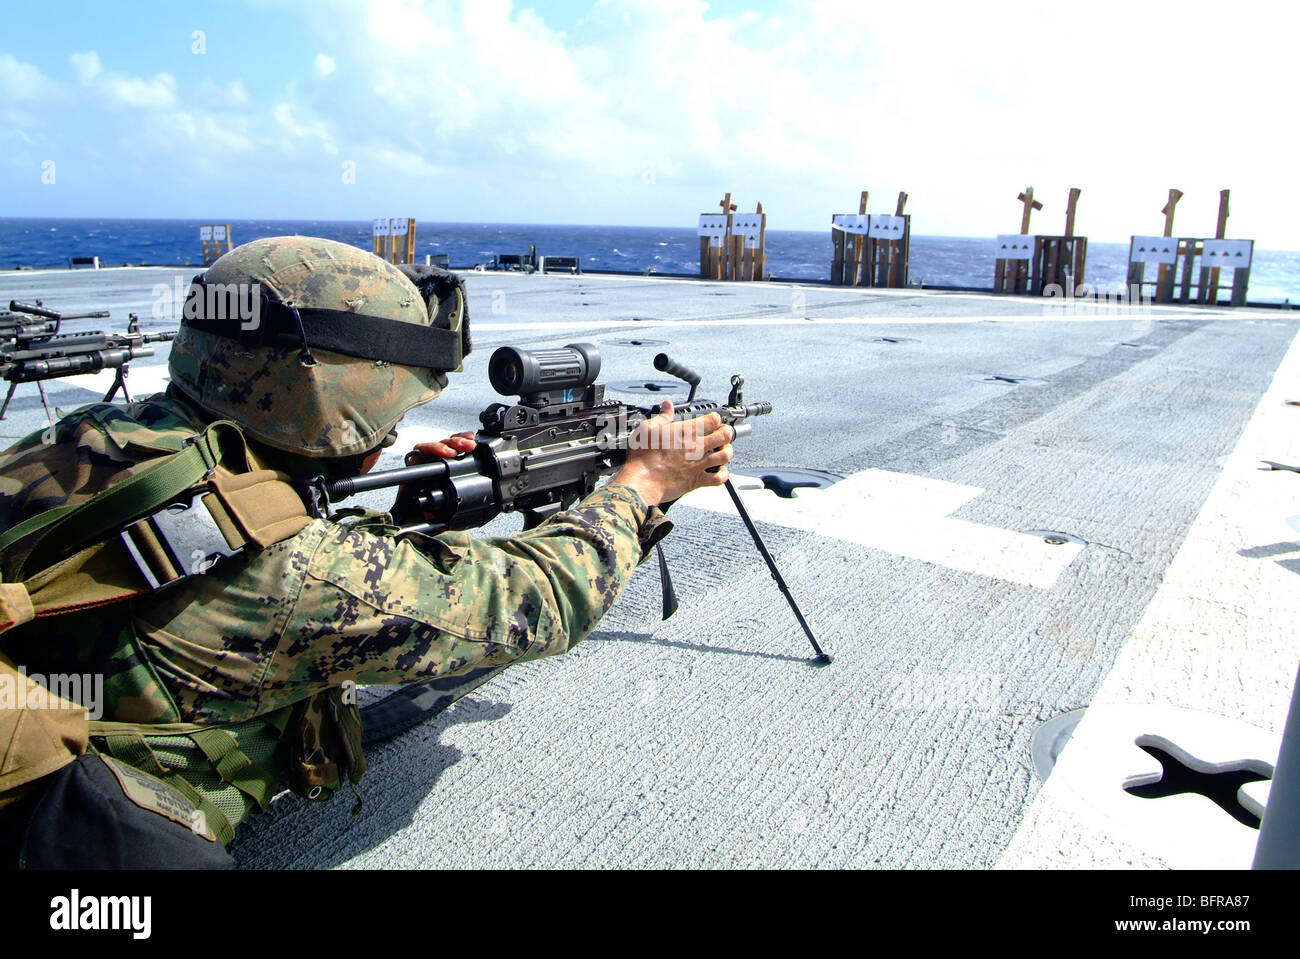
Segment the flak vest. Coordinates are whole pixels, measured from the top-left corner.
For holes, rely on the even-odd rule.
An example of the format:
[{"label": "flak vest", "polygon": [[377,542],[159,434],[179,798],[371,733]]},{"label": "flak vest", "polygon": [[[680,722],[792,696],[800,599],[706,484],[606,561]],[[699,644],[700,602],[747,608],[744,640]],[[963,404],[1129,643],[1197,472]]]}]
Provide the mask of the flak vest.
[{"label": "flak vest", "polygon": [[[364,772],[359,711],[341,687],[332,687],[289,705],[228,726],[174,722],[130,723],[90,718],[84,705],[44,686],[7,652],[6,639],[40,640],[54,617],[120,612],[134,598],[202,574],[219,556],[260,549],[298,534],[310,521],[302,499],[286,474],[252,467],[244,437],[235,423],[187,421],[179,414],[144,424],[122,408],[97,403],[62,419],[52,431],[32,435],[0,456],[0,557],[0,812],[40,786],[40,780],[88,752],[100,755],[135,804],[186,825],[205,838],[225,844],[248,813],[265,810],[280,786],[276,772],[287,764],[289,789],[311,800],[327,800],[347,782],[355,784]],[[117,639],[122,654],[133,645],[129,615]],[[155,685],[154,695],[171,697]]]}]

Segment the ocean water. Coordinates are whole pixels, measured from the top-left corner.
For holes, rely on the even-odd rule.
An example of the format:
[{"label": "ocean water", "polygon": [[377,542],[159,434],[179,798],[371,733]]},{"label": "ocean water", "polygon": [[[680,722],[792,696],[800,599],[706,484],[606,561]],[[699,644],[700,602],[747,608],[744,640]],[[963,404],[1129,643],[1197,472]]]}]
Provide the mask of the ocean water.
[{"label": "ocean water", "polygon": [[[698,240],[693,226],[679,228],[448,223],[418,223],[416,258],[421,263],[426,253],[448,254],[454,268],[487,263],[498,253],[525,253],[535,244],[539,255],[580,256],[584,269],[691,274],[698,273]],[[68,257],[98,255],[102,265],[149,264],[202,266],[197,220],[0,219],[0,268],[66,266]],[[913,235],[911,251],[911,282],[928,286],[992,288],[995,239]],[[829,229],[815,232],[769,230],[767,234],[769,272],[778,279],[828,280],[832,252]],[[264,237],[297,233],[334,239],[370,249],[370,221],[233,220],[231,234],[236,244]],[[1300,252],[1257,250],[1248,294],[1251,302],[1300,302]],[[1086,278],[1098,291],[1115,292],[1125,288],[1127,244],[1090,242]]]}]

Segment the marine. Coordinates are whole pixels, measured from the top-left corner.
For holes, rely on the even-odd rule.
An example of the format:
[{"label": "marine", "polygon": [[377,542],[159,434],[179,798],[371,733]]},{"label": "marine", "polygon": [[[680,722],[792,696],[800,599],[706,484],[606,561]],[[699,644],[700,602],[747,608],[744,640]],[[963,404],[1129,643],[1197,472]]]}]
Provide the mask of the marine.
[{"label": "marine", "polygon": [[[323,474],[332,479],[370,470],[407,411],[437,398],[472,347],[463,285],[453,274],[422,267],[398,268],[346,244],[301,236],[256,240],[224,255],[192,284],[169,360],[168,391],[124,407],[96,403],[60,419],[52,436],[32,435],[0,455],[0,668],[10,676],[102,675],[103,718],[88,722],[74,701],[49,710],[0,710],[0,856],[9,866],[229,866],[223,848],[241,821],[265,807],[284,784],[310,799],[326,799],[360,780],[365,768],[354,684],[405,683],[563,653],[587,635],[618,598],[631,573],[670,526],[658,507],[697,487],[725,483],[733,433],[713,414],[683,423],[655,416],[611,482],[534,529],[505,539],[476,538],[467,533],[397,536],[386,515],[358,510],[320,520],[309,515],[293,481]],[[112,524],[114,509],[139,508],[161,477],[182,475],[203,493],[194,512],[221,533],[232,554],[215,565],[178,568],[158,512],[122,530]],[[419,448],[424,455],[456,455],[472,443],[463,435]]]}]

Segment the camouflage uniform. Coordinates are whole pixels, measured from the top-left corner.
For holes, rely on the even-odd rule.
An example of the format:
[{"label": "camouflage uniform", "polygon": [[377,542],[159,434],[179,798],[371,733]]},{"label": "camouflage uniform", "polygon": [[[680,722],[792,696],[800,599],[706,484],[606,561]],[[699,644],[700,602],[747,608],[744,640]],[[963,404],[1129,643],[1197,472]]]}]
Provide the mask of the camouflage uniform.
[{"label": "camouflage uniform", "polygon": [[[103,610],[40,619],[5,634],[5,649],[35,673],[104,670],[108,718],[126,722],[232,723],[265,713],[347,680],[361,684],[402,683],[563,652],[589,632],[617,598],[642,555],[640,531],[654,526],[638,493],[627,487],[607,484],[570,510],[510,539],[474,539],[467,532],[398,540],[374,531],[316,520],[292,538],[226,562],[189,582]],[[60,421],[55,444],[43,444],[37,434],[10,450],[0,463],[0,527],[11,527],[32,513],[86,497],[141,460],[140,452],[174,446],[168,439],[195,435],[202,427],[201,415],[183,400],[164,394],[125,408],[106,405],[86,407]]]},{"label": "camouflage uniform", "polygon": [[[533,530],[505,539],[476,539],[465,533],[397,539],[380,528],[313,520],[299,533],[260,551],[245,552],[181,584],[93,611],[42,618],[4,634],[5,653],[33,673],[103,673],[106,721],[230,725],[265,716],[346,681],[365,684],[410,682],[564,652],[587,635],[618,597],[663,518],[629,487],[610,484]],[[312,456],[341,457],[372,448],[392,428],[393,409],[413,406],[441,390],[446,378],[428,370],[382,366],[366,388],[355,360],[315,350],[317,388],[304,389],[298,350],[274,349],[257,364],[234,340],[204,343],[184,327],[172,357],[173,386],[165,393],[123,408],[97,403],[61,419],[53,445],[35,434],[0,456],[0,530],[64,503],[75,503],[131,474],[203,429],[213,412],[273,410],[276,402],[310,400],[337,390],[355,427],[339,433],[336,415],[304,407],[298,422],[318,421],[322,428],[306,431]],[[244,431],[293,453],[304,452],[285,439],[286,417],[250,417]],[[252,468],[285,467],[285,454],[253,442],[249,447]],[[204,364],[240,369],[237,376],[207,377]],[[254,808],[246,801],[229,816],[235,823]],[[202,397],[202,410],[177,387]],[[359,278],[357,298],[364,300],[364,277]],[[216,780],[196,787],[220,791]]]}]

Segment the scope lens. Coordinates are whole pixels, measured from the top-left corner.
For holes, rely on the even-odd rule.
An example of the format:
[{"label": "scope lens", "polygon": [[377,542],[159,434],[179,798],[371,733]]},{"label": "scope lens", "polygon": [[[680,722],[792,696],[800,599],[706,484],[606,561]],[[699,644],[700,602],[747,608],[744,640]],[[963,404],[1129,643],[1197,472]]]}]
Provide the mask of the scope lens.
[{"label": "scope lens", "polygon": [[531,351],[510,347],[502,347],[495,351],[489,363],[489,379],[494,389],[500,394],[525,396],[543,392],[582,389],[594,382],[599,373],[601,362],[598,350],[592,344],[578,343],[559,349]]}]

